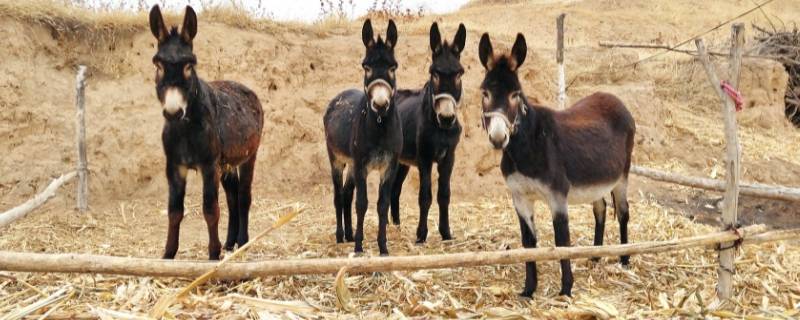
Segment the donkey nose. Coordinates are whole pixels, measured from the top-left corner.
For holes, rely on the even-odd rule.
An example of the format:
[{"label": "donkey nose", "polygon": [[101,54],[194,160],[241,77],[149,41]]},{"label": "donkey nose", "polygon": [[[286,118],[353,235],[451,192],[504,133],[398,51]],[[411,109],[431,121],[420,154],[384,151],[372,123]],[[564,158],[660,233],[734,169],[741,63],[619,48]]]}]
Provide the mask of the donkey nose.
[{"label": "donkey nose", "polygon": [[501,136],[503,137],[490,137],[490,140],[492,144],[495,149],[501,149],[504,147],[506,139],[505,136]]},{"label": "donkey nose", "polygon": [[440,115],[438,116],[439,122],[441,127],[445,128],[449,128],[452,127],[455,122],[455,118],[456,119],[455,115]]},{"label": "donkey nose", "polygon": [[375,97],[372,100],[373,105],[377,108],[384,108],[388,105],[389,101],[388,98],[382,95]]}]

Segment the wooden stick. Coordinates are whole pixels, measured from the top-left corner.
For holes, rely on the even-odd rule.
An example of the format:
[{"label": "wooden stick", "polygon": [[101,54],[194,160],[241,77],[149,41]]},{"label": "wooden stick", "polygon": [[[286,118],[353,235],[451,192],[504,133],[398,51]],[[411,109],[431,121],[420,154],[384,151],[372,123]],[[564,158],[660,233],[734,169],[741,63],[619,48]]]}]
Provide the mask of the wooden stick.
[{"label": "wooden stick", "polygon": [[76,172],[69,172],[52,181],[45,189],[45,190],[24,203],[14,208],[0,214],[0,228],[5,226],[18,219],[23,217],[52,198],[59,187],[76,176]]},{"label": "wooden stick", "polygon": [[[521,263],[525,261],[551,261],[555,260],[656,253],[683,250],[688,248],[709,246],[724,242],[753,238],[755,243],[792,239],[797,239],[800,234],[800,229],[766,232],[763,225],[740,228],[737,233],[733,231],[723,231],[686,238],[663,241],[640,242],[622,245],[520,249],[483,252],[471,252],[414,256],[309,259],[292,259],[229,263],[221,267],[212,278],[234,280],[283,275],[335,274],[343,267],[347,267],[349,273],[356,273],[470,267]],[[181,261],[78,254],[60,254],[26,253],[0,251],[0,270],[23,272],[64,273],[83,273],[159,277],[198,277],[214,267],[215,263],[198,261]]]},{"label": "wooden stick", "polygon": [[77,110],[76,123],[76,141],[78,157],[77,171],[78,175],[77,198],[77,208],[82,213],[88,210],[88,171],[86,147],[85,112],[85,76],[86,66],[80,64],[76,78],[76,106]]},{"label": "wooden stick", "polygon": [[565,109],[566,105],[566,90],[565,75],[564,52],[564,25],[565,13],[561,13],[557,18],[557,45],[556,58],[558,66],[558,99],[559,109]]},{"label": "wooden stick", "polygon": [[[726,229],[736,225],[737,218],[739,167],[739,147],[736,126],[735,111],[732,99],[725,94],[721,88],[714,65],[710,62],[702,39],[696,39],[695,42],[698,49],[700,59],[705,69],[712,87],[722,101],[722,113],[724,118],[726,142],[726,158],[725,162],[727,183],[725,189],[723,215],[722,219]],[[717,288],[717,292],[720,299],[726,299],[732,297],[732,275],[735,271],[733,251],[730,242],[723,245],[729,248],[720,252],[719,282]],[[733,31],[734,47],[733,52],[739,52],[733,57],[735,65],[740,57],[741,53],[737,47],[741,45],[738,34],[742,25],[734,26]]]},{"label": "wooden stick", "polygon": [[[633,165],[630,172],[634,174],[654,180],[671,183],[708,190],[721,191],[725,191],[725,182],[721,180],[681,175],[665,171]],[[741,183],[739,191],[741,195],[777,200],[787,201],[800,202],[800,188],[794,188],[782,186],[770,185],[755,183]]]},{"label": "wooden stick", "polygon": [[[723,103],[722,112],[724,116],[726,143],[726,172],[727,184],[725,193],[722,220],[726,228],[734,228],[738,223],[738,206],[740,175],[741,148],[738,139],[735,104],[732,98],[728,94],[719,95]],[[733,297],[733,282],[732,278],[735,271],[735,251],[733,247],[734,242],[720,244],[724,249],[719,253],[720,266],[718,270],[719,283],[718,288],[718,296],[722,299]],[[737,91],[740,77],[740,70],[742,55],[742,48],[744,44],[744,24],[737,23],[732,26],[731,62],[729,78],[732,87]],[[707,68],[707,73],[714,70]],[[717,94],[722,93],[720,89]]]}]

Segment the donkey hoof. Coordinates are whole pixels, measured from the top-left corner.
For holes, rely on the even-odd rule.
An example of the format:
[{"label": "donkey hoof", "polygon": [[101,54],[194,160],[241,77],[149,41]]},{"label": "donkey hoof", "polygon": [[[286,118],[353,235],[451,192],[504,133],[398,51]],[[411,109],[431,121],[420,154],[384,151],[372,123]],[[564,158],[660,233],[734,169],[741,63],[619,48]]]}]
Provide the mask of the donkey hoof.
[{"label": "donkey hoof", "polygon": [[223,248],[225,251],[230,252],[234,251],[235,247],[235,244],[230,244],[232,245],[226,244]]},{"label": "donkey hoof", "polygon": [[567,290],[563,289],[559,292],[559,296],[564,296],[572,298],[571,290]]},{"label": "donkey hoof", "polygon": [[388,257],[389,255],[389,253],[387,252],[383,253],[380,253],[380,257]]},{"label": "donkey hoof", "polygon": [[590,258],[590,261],[596,263],[600,261],[600,257],[594,257]]},{"label": "donkey hoof", "polygon": [[345,242],[353,242],[355,241],[353,236],[351,235],[349,236],[345,236],[345,239],[344,237]]},{"label": "donkey hoof", "polygon": [[416,245],[424,245],[427,241],[427,239],[425,238],[420,238],[418,237],[415,242]]},{"label": "donkey hoof", "polygon": [[532,300],[532,298],[534,291],[530,290],[524,290],[518,294],[518,299],[524,301],[528,301]]},{"label": "donkey hoof", "polygon": [[455,239],[448,233],[446,234],[442,234],[442,241],[449,241]]}]

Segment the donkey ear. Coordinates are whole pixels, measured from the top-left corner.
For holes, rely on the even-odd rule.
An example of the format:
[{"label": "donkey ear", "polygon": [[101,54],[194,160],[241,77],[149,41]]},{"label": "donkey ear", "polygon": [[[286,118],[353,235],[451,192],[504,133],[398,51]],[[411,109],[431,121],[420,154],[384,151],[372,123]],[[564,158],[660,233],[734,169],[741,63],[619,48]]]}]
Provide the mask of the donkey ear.
[{"label": "donkey ear", "polygon": [[191,6],[187,6],[184,19],[183,26],[181,30],[181,36],[187,44],[191,44],[193,39],[197,33],[197,17],[195,12]]},{"label": "donkey ear", "polygon": [[167,38],[168,32],[163,19],[160,9],[158,5],[154,5],[150,12],[149,17],[150,28],[152,33],[159,43],[163,42]]},{"label": "donkey ear", "polygon": [[432,52],[435,53],[441,48],[441,37],[438,25],[435,21],[431,26],[430,31],[430,47]]},{"label": "donkey ear", "polygon": [[455,36],[453,42],[453,48],[456,52],[461,53],[463,50],[465,46],[466,36],[466,29],[463,23],[461,23]]},{"label": "donkey ear", "polygon": [[371,23],[370,19],[367,19],[364,23],[363,27],[362,28],[362,40],[365,46],[368,47],[372,46],[374,43],[373,29]]},{"label": "donkey ear", "polygon": [[527,47],[525,37],[520,33],[518,33],[514,44],[511,51],[511,56],[515,59],[516,63],[516,68],[519,68],[525,60],[527,51]]},{"label": "donkey ear", "polygon": [[387,45],[392,48],[394,48],[397,42],[398,35],[396,26],[393,20],[389,20],[387,31],[386,40]]},{"label": "donkey ear", "polygon": [[488,33],[484,33],[481,38],[479,44],[479,57],[482,64],[488,71],[489,68],[489,59],[493,54],[493,50],[491,42]]}]

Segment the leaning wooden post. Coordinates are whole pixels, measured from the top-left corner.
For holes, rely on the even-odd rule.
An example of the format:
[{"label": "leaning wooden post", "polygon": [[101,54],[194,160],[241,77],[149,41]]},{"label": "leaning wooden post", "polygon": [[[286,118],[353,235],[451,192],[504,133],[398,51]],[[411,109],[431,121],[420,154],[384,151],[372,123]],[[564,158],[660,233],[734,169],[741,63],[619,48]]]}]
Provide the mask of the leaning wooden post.
[{"label": "leaning wooden post", "polygon": [[[695,39],[696,45],[698,49],[699,57],[704,66],[712,87],[722,100],[722,110],[725,126],[726,150],[726,176],[727,184],[725,189],[723,213],[723,221],[725,229],[734,228],[737,223],[738,189],[740,171],[739,145],[738,141],[734,102],[722,89],[713,64],[710,62],[702,39]],[[718,270],[719,282],[717,291],[719,299],[726,299],[732,297],[732,276],[735,271],[734,266],[734,242],[720,243],[720,266]],[[731,70],[738,73],[741,56],[741,48],[743,41],[742,27],[740,24],[733,27],[733,33]],[[731,74],[731,79],[738,79],[738,74]]]},{"label": "leaning wooden post", "polygon": [[557,95],[559,109],[564,109],[566,102],[565,68],[564,61],[564,25],[565,13],[561,13],[557,18],[557,47],[556,58],[558,66],[558,97]]},{"label": "leaning wooden post", "polygon": [[88,172],[86,148],[85,113],[85,76],[86,66],[80,64],[76,78],[76,105],[77,109],[76,128],[77,151],[78,155],[77,173],[78,177],[77,196],[77,207],[80,212],[86,212],[88,208]]}]

